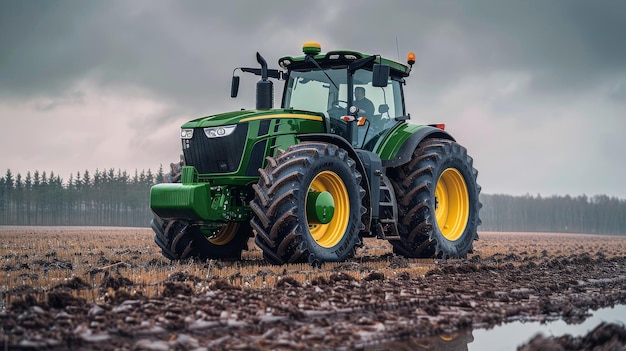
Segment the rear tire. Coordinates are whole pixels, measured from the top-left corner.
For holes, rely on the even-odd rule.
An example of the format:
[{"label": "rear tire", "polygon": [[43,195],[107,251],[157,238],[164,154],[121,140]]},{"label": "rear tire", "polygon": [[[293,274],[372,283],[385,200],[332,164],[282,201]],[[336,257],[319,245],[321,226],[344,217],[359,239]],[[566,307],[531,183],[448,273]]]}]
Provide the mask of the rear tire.
[{"label": "rear tire", "polygon": [[411,161],[394,169],[390,178],[398,200],[399,216],[398,228],[401,240],[390,241],[396,253],[413,258],[434,257],[465,257],[473,248],[473,241],[478,239],[477,228],[480,223],[479,210],[482,206],[479,201],[480,186],[476,182],[478,172],[473,167],[473,160],[467,153],[465,148],[453,141],[442,139],[427,139],[420,143],[414,153]]},{"label": "rear tire", "polygon": [[[265,259],[273,264],[279,264],[295,262],[307,262],[314,266],[329,261],[343,261],[354,255],[356,247],[361,243],[359,233],[364,227],[361,218],[366,209],[361,204],[365,191],[360,185],[362,176],[356,169],[356,162],[349,157],[346,151],[333,144],[309,142],[292,145],[286,152],[280,150],[275,158],[268,157],[268,166],[260,171],[260,178],[258,184],[253,185],[255,196],[250,205],[255,214],[250,223],[256,233],[255,240],[257,246],[263,250]],[[332,197],[332,213],[328,222],[318,219],[308,211],[312,210],[309,199],[316,192],[325,192]]]},{"label": "rear tire", "polygon": [[245,222],[232,222],[224,224],[220,229],[215,231],[210,238],[204,235],[198,227],[188,226],[184,221],[176,220],[164,220],[155,215],[151,223],[151,226],[155,233],[155,242],[162,250],[163,256],[171,260],[184,260],[193,258],[202,260],[211,259],[240,259],[242,250],[247,249],[247,242],[251,232],[249,223]]}]

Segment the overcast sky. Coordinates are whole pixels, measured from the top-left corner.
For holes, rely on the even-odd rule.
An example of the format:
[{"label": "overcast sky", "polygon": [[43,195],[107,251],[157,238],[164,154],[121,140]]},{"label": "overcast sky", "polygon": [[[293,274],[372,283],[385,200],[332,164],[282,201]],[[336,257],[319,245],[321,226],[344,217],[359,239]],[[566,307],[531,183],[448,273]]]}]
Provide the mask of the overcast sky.
[{"label": "overcast sky", "polygon": [[[320,41],[323,51],[347,49],[382,55],[404,62],[408,51],[414,51],[418,60],[407,82],[405,94],[412,124],[445,123],[448,130],[473,156],[484,194],[609,195],[626,199],[626,2],[577,0],[491,1],[232,1],[27,1],[0,1],[0,174],[52,171],[67,181],[71,173],[115,168],[131,172],[159,168],[177,160],[180,153],[179,126],[189,119],[230,110],[254,107],[254,87],[257,77],[244,75],[239,99],[230,99],[230,79],[234,66],[256,66],[255,54],[258,50],[275,69],[279,56],[300,55],[303,41]],[[279,104],[281,84],[277,84],[275,104]]]}]

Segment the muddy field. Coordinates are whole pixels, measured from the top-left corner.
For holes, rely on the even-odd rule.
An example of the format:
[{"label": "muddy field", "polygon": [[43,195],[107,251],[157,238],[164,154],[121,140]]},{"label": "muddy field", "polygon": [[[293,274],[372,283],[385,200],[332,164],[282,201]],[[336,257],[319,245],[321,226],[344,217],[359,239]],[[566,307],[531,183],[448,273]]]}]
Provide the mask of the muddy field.
[{"label": "muddy field", "polygon": [[[626,237],[529,233],[481,233],[473,254],[462,260],[409,260],[393,255],[388,243],[368,238],[353,261],[314,268],[304,265],[271,266],[263,262],[260,251],[251,244],[240,263],[217,261],[172,263],[162,258],[149,229],[45,227],[0,227],[0,318],[3,349],[94,350],[316,350],[324,349],[404,350],[465,350],[472,339],[471,328],[490,327],[512,321],[546,321],[561,319],[574,323],[585,320],[590,310],[626,303]],[[585,337],[537,337],[521,348],[525,350],[553,349],[580,350],[599,345],[601,349],[626,349],[626,332],[621,325],[604,324]]]}]

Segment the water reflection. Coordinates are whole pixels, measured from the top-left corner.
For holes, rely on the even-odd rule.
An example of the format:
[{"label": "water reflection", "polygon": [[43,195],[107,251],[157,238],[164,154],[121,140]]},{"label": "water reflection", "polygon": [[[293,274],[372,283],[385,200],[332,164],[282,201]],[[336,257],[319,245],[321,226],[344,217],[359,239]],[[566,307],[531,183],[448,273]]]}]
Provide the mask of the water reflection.
[{"label": "water reflection", "polygon": [[567,334],[576,337],[585,335],[603,322],[614,323],[621,325],[626,325],[626,305],[618,305],[612,308],[605,308],[594,311],[589,311],[592,315],[580,324],[568,324],[561,320],[546,323],[536,322],[515,322],[506,324],[489,329],[477,329],[472,332],[475,339],[472,343],[468,345],[468,351],[513,350],[526,343],[537,334],[540,333],[547,337],[550,336],[562,336]]},{"label": "water reflection", "polygon": [[612,308],[605,308],[590,312],[591,316],[581,323],[577,324],[568,324],[561,320],[544,323],[538,322],[514,322],[488,329],[462,330],[451,334],[444,334],[428,338],[413,338],[406,340],[387,342],[361,348],[361,350],[376,351],[406,350],[433,351],[475,351],[512,350],[530,341],[538,332],[546,336],[562,336],[567,334],[576,337],[585,335],[603,322],[614,323],[621,325],[626,325],[626,305],[618,305]]},{"label": "water reflection", "polygon": [[363,350],[372,351],[395,351],[397,350],[406,351],[468,351],[468,344],[474,340],[471,330],[465,330],[452,333],[448,333],[427,338],[414,338],[407,340],[388,342],[363,348]]}]

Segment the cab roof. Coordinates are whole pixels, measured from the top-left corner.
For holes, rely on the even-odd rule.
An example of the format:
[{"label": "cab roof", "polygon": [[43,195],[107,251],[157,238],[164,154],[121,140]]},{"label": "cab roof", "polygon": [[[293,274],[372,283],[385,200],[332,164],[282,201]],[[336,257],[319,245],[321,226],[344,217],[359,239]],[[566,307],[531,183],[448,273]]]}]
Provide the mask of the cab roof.
[{"label": "cab roof", "polygon": [[[355,51],[339,50],[341,51],[330,51],[325,54],[311,53],[313,57],[322,68],[339,68],[346,67],[351,63],[360,59],[375,56],[377,57],[367,68],[371,69],[374,63],[384,64],[390,66],[390,75],[397,77],[408,77],[411,71],[410,67],[395,61],[384,58],[378,55],[374,55],[366,54]],[[295,57],[289,56],[285,56],[278,60],[279,65],[285,69],[297,71],[315,69],[315,65],[305,60],[306,56],[299,56]]]}]

